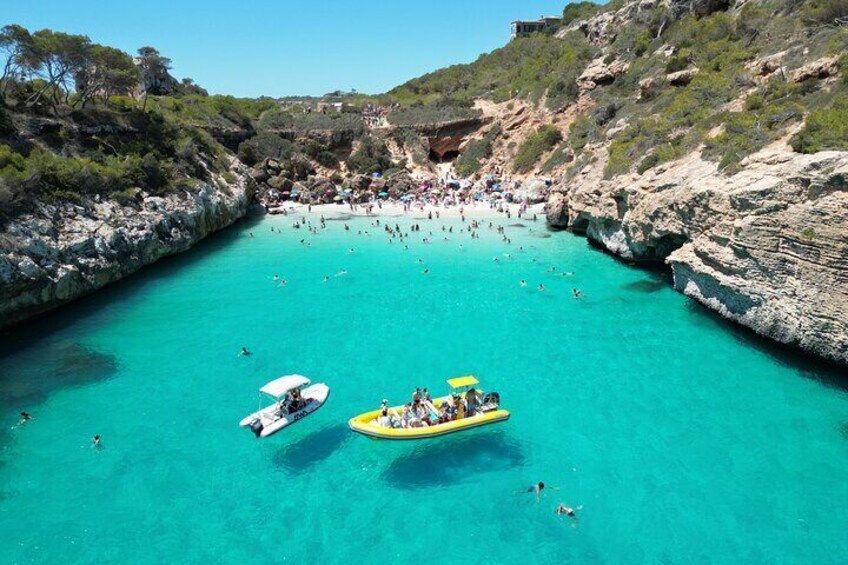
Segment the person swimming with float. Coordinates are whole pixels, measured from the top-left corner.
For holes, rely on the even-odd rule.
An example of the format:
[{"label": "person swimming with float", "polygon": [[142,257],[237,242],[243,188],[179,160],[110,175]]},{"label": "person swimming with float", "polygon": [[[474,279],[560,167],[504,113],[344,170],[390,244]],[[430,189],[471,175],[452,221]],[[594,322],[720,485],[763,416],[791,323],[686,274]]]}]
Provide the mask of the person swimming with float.
[{"label": "person swimming with float", "polygon": [[27,424],[26,423],[32,419],[32,417],[27,411],[24,411],[20,412],[20,417],[19,426],[23,426]]},{"label": "person swimming with float", "polygon": [[247,356],[251,355],[251,353],[246,347],[242,347],[239,353],[240,356]]}]

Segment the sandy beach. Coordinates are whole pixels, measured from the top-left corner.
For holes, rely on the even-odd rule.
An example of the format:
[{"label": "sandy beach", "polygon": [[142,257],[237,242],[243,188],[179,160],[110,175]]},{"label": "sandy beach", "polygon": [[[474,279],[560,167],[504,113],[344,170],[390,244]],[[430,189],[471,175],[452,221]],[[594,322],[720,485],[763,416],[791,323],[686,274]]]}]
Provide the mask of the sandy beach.
[{"label": "sandy beach", "polygon": [[[373,206],[369,213],[364,205],[356,205],[354,209],[345,203],[319,204],[311,205],[311,214],[321,214],[327,219],[335,219],[347,217],[396,217],[427,218],[431,212],[435,219],[438,213],[438,218],[458,218],[462,215],[470,219],[480,219],[506,216],[508,212],[511,217],[517,219],[521,204],[515,203],[504,203],[499,207],[493,207],[488,203],[476,202],[469,205],[455,206],[450,206],[426,204],[422,205],[413,204],[408,210],[402,203],[386,202],[379,206]],[[544,221],[544,204],[529,205],[522,215],[523,219],[532,219],[535,213],[536,221]],[[284,208],[287,214],[309,214],[309,206],[301,203],[287,203],[287,205],[276,209],[278,214],[283,215],[278,211]]]}]

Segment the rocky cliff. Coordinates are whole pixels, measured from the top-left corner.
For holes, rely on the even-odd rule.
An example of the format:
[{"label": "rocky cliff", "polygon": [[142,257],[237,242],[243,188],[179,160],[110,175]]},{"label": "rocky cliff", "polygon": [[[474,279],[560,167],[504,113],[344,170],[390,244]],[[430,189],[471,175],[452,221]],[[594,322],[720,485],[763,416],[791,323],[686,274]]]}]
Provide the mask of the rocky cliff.
[{"label": "rocky cliff", "polygon": [[640,175],[632,174],[603,179],[604,160],[584,168],[573,181],[559,185],[548,203],[548,223],[554,227],[574,229],[616,256],[639,263],[667,262],[672,269],[675,288],[724,316],[781,343],[792,345],[833,361],[848,364],[848,152],[827,151],[809,155],[794,154],[790,148],[777,143],[743,160],[741,172],[728,176],[720,173],[715,165],[693,154]]},{"label": "rocky cliff", "polygon": [[142,194],[131,204],[122,204],[115,200],[102,200],[85,207],[68,203],[57,205],[38,203],[33,210],[8,222],[0,233],[0,328],[47,311],[118,280],[165,256],[183,252],[207,235],[230,225],[245,214],[252,197],[252,183],[234,163],[229,185],[223,178],[213,177],[213,182],[197,184],[180,192],[171,192],[161,197]]}]

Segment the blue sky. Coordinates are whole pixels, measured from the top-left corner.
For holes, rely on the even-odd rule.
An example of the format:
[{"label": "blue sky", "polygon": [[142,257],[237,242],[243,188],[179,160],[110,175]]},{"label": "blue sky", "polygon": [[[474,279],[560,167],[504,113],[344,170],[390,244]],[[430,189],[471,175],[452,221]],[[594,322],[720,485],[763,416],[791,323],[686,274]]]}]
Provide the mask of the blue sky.
[{"label": "blue sky", "polygon": [[419,75],[452,64],[472,61],[481,54],[507,43],[510,22],[515,19],[533,19],[541,15],[560,15],[566,0],[299,0],[255,0],[227,1],[148,0],[133,3],[122,0],[32,0],[28,2],[4,2],[0,24],[18,23],[32,30],[45,28],[88,35],[93,41],[134,53],[139,46],[151,45],[173,60],[176,78],[190,77],[211,92],[242,96],[311,94],[316,96],[333,90],[355,88],[363,92],[379,93]]}]

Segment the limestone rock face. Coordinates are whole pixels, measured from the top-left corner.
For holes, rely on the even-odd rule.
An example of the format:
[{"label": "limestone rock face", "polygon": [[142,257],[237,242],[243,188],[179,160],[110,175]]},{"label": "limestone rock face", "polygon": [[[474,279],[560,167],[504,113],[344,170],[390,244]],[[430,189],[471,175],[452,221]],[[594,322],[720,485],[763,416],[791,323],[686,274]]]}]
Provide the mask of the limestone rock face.
[{"label": "limestone rock face", "polygon": [[797,83],[812,79],[825,79],[839,74],[838,56],[826,57],[807,64],[791,72],[790,79]]},{"label": "limestone rock face", "polygon": [[614,254],[636,262],[654,263],[667,262],[672,268],[675,288],[724,316],[776,341],[801,348],[810,353],[848,365],[848,152],[831,151],[808,155],[794,153],[784,145],[776,144],[744,159],[741,171],[728,177],[695,154],[655,167],[641,175],[623,175],[607,180],[603,178],[604,157],[583,169],[572,182],[557,185],[547,204],[548,223],[556,228],[567,225]]},{"label": "limestone rock face", "polygon": [[589,64],[577,80],[581,89],[585,91],[591,90],[599,85],[608,84],[614,81],[615,78],[625,73],[630,66],[627,62],[617,59],[609,63],[604,62],[604,58],[599,58]]},{"label": "limestone rock face", "polygon": [[699,72],[699,68],[690,68],[668,74],[666,77],[666,81],[673,86],[684,86],[689,84]]},{"label": "limestone rock face", "polygon": [[563,229],[567,228],[569,224],[568,209],[568,203],[566,194],[559,192],[554,192],[549,198],[546,204],[545,209],[547,223],[552,227],[559,229]]},{"label": "limestone rock face", "polygon": [[4,327],[57,307],[120,279],[165,256],[185,251],[202,238],[233,223],[244,215],[253,196],[246,172],[237,167],[236,181],[223,190],[209,184],[161,197],[145,196],[137,207],[123,206],[113,201],[94,202],[88,207],[66,204],[62,206],[39,204],[34,211],[19,216],[5,225],[0,232],[0,327]]}]

